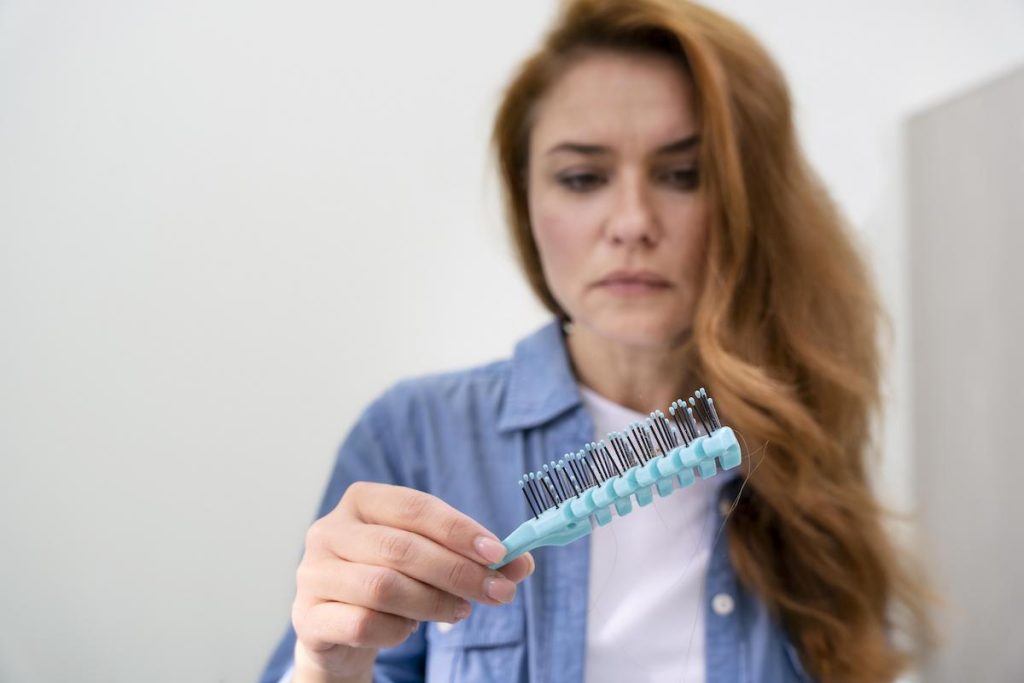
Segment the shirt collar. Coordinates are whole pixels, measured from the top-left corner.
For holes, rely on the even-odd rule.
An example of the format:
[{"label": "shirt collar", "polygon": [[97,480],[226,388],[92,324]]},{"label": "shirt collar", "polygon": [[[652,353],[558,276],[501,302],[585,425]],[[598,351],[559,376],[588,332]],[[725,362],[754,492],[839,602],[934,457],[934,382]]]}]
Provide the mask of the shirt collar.
[{"label": "shirt collar", "polygon": [[498,422],[498,429],[503,432],[526,429],[545,423],[581,404],[580,394],[571,367],[560,322],[554,319],[518,343],[515,348],[511,363],[507,392]]}]

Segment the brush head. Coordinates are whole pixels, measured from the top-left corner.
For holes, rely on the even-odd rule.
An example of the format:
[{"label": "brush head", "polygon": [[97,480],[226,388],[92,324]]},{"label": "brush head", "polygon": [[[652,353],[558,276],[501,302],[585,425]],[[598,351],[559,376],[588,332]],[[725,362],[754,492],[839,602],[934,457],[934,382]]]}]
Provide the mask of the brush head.
[{"label": "brush head", "polygon": [[716,475],[719,465],[723,471],[737,467],[742,461],[741,449],[731,428],[722,426],[711,398],[702,387],[687,401],[677,400],[669,408],[670,420],[658,409],[642,422],[635,422],[622,431],[609,433],[604,440],[589,443],[575,453],[567,453],[561,459],[543,465],[539,471],[527,473],[518,481],[534,517],[522,524],[503,541],[508,552],[496,568],[537,547],[567,544],[589,533],[595,524],[604,525],[612,521],[611,506],[620,516],[631,513],[633,499],[640,507],[652,503],[654,489],[660,497],[669,495],[677,488],[685,488],[695,482],[694,469],[704,480]]}]

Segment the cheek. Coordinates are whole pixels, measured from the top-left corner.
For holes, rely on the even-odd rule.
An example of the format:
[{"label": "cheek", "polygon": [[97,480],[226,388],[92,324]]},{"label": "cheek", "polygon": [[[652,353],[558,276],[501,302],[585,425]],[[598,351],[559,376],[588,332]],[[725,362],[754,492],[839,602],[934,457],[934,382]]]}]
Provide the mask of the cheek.
[{"label": "cheek", "polygon": [[534,224],[534,236],[539,251],[542,270],[549,289],[564,309],[570,307],[570,284],[573,279],[573,248],[571,231],[566,224],[550,214],[539,213]]},{"label": "cheek", "polygon": [[547,264],[563,266],[572,260],[574,236],[570,225],[558,214],[540,212],[536,218],[534,231],[542,261]]},{"label": "cheek", "polygon": [[682,265],[690,283],[695,286],[701,282],[704,268],[708,255],[708,217],[702,202],[690,208],[685,223],[685,228],[681,230],[682,238],[680,246],[680,251],[683,256],[683,261]]},{"label": "cheek", "polygon": [[578,208],[559,207],[555,202],[539,202],[531,207],[531,220],[535,240],[537,244],[546,278],[553,288],[560,289],[563,282],[569,281],[581,270],[587,251],[588,232],[581,223],[582,217]]}]

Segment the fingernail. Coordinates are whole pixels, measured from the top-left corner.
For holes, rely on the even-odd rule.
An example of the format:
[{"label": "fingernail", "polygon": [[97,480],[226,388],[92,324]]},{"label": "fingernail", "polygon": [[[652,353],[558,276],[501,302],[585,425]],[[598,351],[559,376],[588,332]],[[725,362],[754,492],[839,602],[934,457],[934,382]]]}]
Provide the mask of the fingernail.
[{"label": "fingernail", "polygon": [[492,599],[501,603],[507,603],[511,602],[515,595],[516,589],[515,585],[510,581],[503,577],[488,577],[484,582],[484,591],[486,595]]},{"label": "fingernail", "polygon": [[501,560],[506,554],[506,549],[498,540],[484,536],[478,536],[474,542],[474,546],[479,555],[485,559],[488,563],[495,563]]},{"label": "fingernail", "polygon": [[457,604],[454,611],[454,617],[457,622],[469,616],[471,612],[471,606],[469,602],[463,600],[458,603]]}]

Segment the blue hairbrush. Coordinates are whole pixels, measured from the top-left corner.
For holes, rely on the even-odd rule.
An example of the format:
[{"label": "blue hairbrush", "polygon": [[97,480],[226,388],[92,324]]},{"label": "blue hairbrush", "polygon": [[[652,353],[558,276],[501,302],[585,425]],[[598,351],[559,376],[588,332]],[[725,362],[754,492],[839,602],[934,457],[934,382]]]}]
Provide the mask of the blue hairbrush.
[{"label": "blue hairbrush", "polygon": [[688,401],[678,400],[669,407],[670,420],[659,410],[651,413],[646,420],[629,425],[624,431],[609,433],[605,439],[542,466],[541,470],[525,474],[518,483],[534,516],[522,524],[502,541],[508,553],[501,561],[490,566],[494,569],[537,547],[570,543],[592,532],[595,522],[602,527],[612,521],[611,505],[621,517],[632,512],[632,497],[640,507],[651,504],[654,490],[663,497],[695,482],[695,468],[703,480],[717,474],[716,459],[723,470],[731,469],[742,463],[741,449],[732,428],[722,426],[713,401],[702,387]]}]

